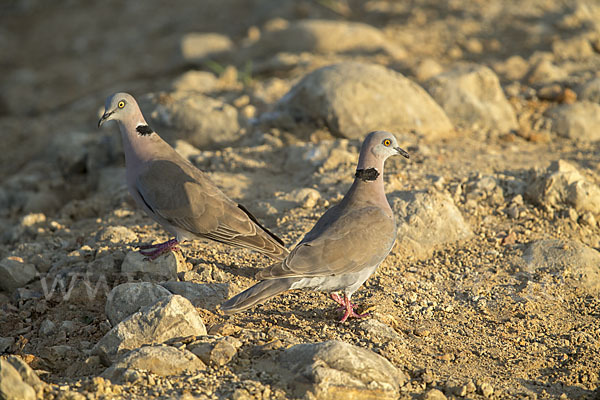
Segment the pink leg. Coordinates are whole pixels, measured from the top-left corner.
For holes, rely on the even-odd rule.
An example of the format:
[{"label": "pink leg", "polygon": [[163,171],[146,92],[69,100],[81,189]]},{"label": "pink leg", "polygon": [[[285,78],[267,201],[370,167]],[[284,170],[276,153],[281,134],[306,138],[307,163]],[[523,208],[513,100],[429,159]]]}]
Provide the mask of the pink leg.
[{"label": "pink leg", "polygon": [[178,242],[177,239],[172,239],[165,242],[153,245],[145,245],[139,247],[141,254],[147,257],[151,260],[155,260],[157,258],[161,255],[170,251],[178,250],[177,246]]},{"label": "pink leg", "polygon": [[354,310],[355,305],[351,303],[349,298],[345,295],[343,300],[344,304],[345,312],[341,320],[340,321],[341,323],[345,322],[348,318],[363,318],[369,316],[369,313],[359,314],[357,314]]}]

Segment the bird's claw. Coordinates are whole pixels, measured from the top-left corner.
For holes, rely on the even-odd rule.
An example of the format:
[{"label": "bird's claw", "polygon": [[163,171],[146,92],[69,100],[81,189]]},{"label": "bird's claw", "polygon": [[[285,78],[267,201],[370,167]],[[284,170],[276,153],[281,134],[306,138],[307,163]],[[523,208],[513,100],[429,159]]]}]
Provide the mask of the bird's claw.
[{"label": "bird's claw", "polygon": [[367,312],[360,314],[356,313],[353,309],[357,306],[350,302],[350,300],[345,294],[343,298],[336,293],[332,293],[330,297],[340,305],[337,311],[345,311],[343,316],[340,321],[341,323],[345,322],[349,318],[361,318],[368,317],[370,314]]}]

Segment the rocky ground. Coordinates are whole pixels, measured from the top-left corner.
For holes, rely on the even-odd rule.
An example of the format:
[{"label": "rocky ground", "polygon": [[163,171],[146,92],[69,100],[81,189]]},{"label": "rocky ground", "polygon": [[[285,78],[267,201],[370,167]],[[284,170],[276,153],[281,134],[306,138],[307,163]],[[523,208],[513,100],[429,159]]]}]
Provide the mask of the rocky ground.
[{"label": "rocky ground", "polygon": [[[197,398],[201,399],[368,398],[560,398],[597,399],[600,367],[600,73],[600,7],[596,1],[478,1],[232,0],[159,2],[11,0],[0,3],[0,140],[0,399]],[[95,128],[106,96],[118,90],[136,94],[151,126],[292,247],[328,207],[340,200],[352,181],[361,138],[372,129],[393,131],[412,159],[391,158],[386,165],[386,191],[397,218],[398,240],[391,254],[354,297],[371,318],[340,323],[335,304],[323,293],[290,291],[250,311],[226,317],[218,311],[220,302],[254,283],[253,274],[270,262],[261,255],[212,243],[189,242],[179,252],[148,262],[136,252],[138,244],[167,239],[166,233],[135,207],[126,190],[120,139],[115,124]]]}]

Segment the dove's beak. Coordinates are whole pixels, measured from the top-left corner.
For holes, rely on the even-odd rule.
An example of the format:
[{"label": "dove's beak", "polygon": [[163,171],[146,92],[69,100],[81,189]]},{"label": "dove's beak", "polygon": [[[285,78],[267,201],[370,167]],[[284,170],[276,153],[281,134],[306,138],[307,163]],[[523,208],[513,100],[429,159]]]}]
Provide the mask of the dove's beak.
[{"label": "dove's beak", "polygon": [[395,149],[398,153],[399,154],[403,156],[408,159],[410,158],[409,153],[403,149],[399,147],[395,147]]},{"label": "dove's beak", "polygon": [[109,111],[111,112],[105,112],[100,119],[98,123],[98,128],[102,126],[108,119],[109,121],[110,116],[115,112],[113,111]]}]

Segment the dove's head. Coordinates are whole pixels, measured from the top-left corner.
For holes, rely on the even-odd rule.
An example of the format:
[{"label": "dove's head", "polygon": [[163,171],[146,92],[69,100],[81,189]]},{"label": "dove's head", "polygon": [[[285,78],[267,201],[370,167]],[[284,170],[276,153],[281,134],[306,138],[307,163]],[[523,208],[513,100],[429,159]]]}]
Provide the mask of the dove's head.
[{"label": "dove's head", "polygon": [[398,146],[397,140],[393,134],[385,131],[375,131],[368,134],[363,143],[361,148],[357,170],[355,176],[364,181],[376,181],[381,175],[385,161],[389,156],[400,155],[409,158],[409,154],[404,150]]},{"label": "dove's head", "polygon": [[108,97],[106,101],[104,113],[98,123],[98,128],[107,121],[111,120],[115,120],[127,125],[130,124],[134,126],[144,122],[144,120],[138,105],[133,96],[127,93],[119,92],[121,93],[116,93]]},{"label": "dove's head", "polygon": [[388,157],[396,155],[401,155],[409,159],[409,155],[406,151],[399,147],[397,140],[393,134],[385,131],[375,131],[368,134],[363,143],[361,148],[360,159],[368,162],[385,161]]}]

